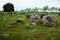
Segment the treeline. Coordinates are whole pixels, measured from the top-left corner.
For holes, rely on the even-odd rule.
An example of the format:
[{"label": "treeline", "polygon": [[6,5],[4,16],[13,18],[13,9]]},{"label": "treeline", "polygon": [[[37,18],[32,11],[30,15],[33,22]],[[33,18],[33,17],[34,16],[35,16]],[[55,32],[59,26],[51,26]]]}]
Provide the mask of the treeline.
[{"label": "treeline", "polygon": [[59,8],[55,7],[53,7],[49,8],[49,6],[45,6],[42,8],[37,8],[39,7],[31,8],[27,8],[20,11],[21,12],[60,12],[60,6]]},{"label": "treeline", "polygon": [[[29,8],[23,9],[21,10],[20,8],[20,12],[26,12],[30,13],[30,12],[34,13],[41,12],[58,12],[56,13],[60,12],[60,6],[59,8],[55,7],[50,7],[49,9],[49,6],[45,6],[41,8],[36,7],[34,8]],[[19,11],[15,11],[14,6],[15,5],[11,3],[7,3],[3,5],[3,11],[1,12],[17,12]]]}]

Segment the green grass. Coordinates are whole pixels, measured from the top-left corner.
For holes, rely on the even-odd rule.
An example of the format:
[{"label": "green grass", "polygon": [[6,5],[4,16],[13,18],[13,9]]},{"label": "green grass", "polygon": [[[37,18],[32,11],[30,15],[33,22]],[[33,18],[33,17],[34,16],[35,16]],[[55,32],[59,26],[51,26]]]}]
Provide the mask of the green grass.
[{"label": "green grass", "polygon": [[[32,28],[30,28],[28,29],[26,25],[28,23],[30,23],[30,20],[27,20],[25,16],[26,15],[20,15],[20,17],[18,15],[10,16],[9,15],[3,16],[0,15],[0,18],[7,18],[7,20],[3,22],[4,21],[0,21],[0,40],[4,40],[2,36],[4,36],[2,35],[6,33],[10,35],[9,39],[7,40],[60,40],[60,16],[56,16],[56,17],[58,24],[56,27],[46,27],[40,24],[35,24],[37,25]],[[21,18],[23,19],[24,23],[24,24],[10,25],[11,23],[15,23],[18,18]]]}]

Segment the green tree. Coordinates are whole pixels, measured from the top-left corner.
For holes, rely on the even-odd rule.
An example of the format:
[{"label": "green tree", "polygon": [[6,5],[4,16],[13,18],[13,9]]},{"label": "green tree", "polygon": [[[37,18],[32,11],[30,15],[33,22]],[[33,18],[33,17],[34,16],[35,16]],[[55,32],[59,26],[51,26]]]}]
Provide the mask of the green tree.
[{"label": "green tree", "polygon": [[48,10],[48,6],[44,6],[46,7],[43,7],[43,11],[47,11]]},{"label": "green tree", "polygon": [[57,10],[60,11],[60,8]]},{"label": "green tree", "polygon": [[26,12],[23,10],[19,11],[22,12]]},{"label": "green tree", "polygon": [[56,6],[55,8],[56,14],[58,10],[58,9]]},{"label": "green tree", "polygon": [[32,9],[33,12],[37,12],[41,9],[36,7]]},{"label": "green tree", "polygon": [[54,12],[55,8],[56,7],[51,7],[52,12]]},{"label": "green tree", "polygon": [[60,8],[58,8],[59,13],[57,14],[60,15]]},{"label": "green tree", "polygon": [[4,12],[13,12],[14,10],[14,5],[11,3],[5,3],[7,4],[3,5]]},{"label": "green tree", "polygon": [[25,12],[31,12],[31,8],[27,8],[26,7]]}]

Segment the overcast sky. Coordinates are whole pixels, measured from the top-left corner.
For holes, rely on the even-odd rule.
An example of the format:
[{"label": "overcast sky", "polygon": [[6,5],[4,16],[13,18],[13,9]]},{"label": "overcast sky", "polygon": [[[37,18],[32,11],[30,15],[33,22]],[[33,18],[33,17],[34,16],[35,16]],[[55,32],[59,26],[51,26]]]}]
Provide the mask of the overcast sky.
[{"label": "overcast sky", "polygon": [[3,10],[3,8],[2,8],[4,4],[9,3],[7,2],[14,4],[15,10],[19,10],[27,8],[31,8],[38,7],[40,8],[47,5],[50,7],[54,6],[55,7],[60,7],[60,0],[0,0],[0,10]]}]

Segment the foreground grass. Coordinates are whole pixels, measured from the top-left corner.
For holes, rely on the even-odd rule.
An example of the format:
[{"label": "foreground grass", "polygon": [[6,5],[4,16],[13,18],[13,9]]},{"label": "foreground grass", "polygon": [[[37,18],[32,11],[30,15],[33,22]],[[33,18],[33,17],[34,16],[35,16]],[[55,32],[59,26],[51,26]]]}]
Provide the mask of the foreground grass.
[{"label": "foreground grass", "polygon": [[[9,16],[10,15],[2,16],[0,15],[1,18],[7,18],[7,20],[3,22],[4,21],[0,21],[0,40],[4,40],[3,36],[2,38],[3,34],[5,34],[6,33],[10,35],[9,39],[6,40],[60,40],[60,24],[59,26],[60,22],[60,16],[56,16],[56,17],[58,24],[56,27],[46,27],[40,24],[38,24],[32,28],[30,28],[28,29],[26,25],[28,23],[30,23],[30,21],[26,19],[25,15],[23,15],[17,16],[19,15]],[[18,18],[22,18],[24,20],[24,24],[11,25],[11,23],[15,23]]]}]

